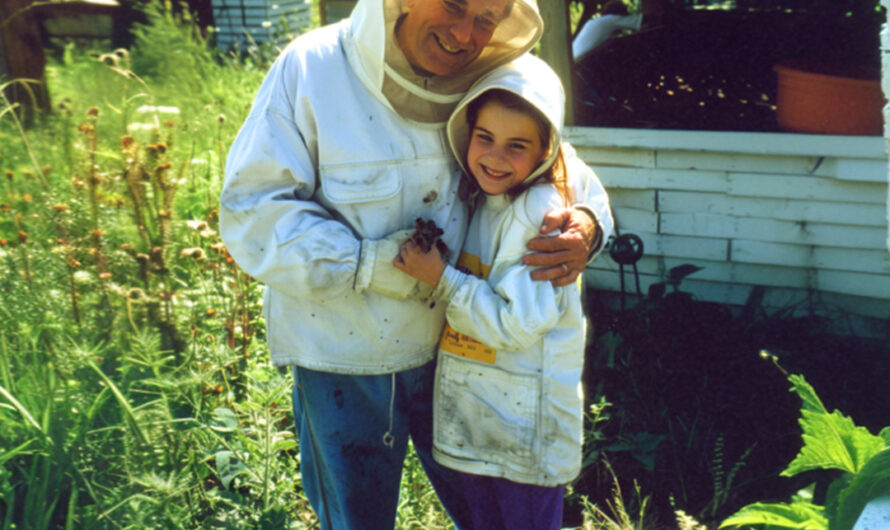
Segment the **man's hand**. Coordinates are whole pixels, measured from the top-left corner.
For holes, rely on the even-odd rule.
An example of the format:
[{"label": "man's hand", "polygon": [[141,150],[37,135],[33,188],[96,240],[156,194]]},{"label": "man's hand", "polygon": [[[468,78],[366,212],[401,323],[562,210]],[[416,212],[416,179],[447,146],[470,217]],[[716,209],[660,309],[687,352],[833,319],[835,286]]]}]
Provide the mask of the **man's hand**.
[{"label": "man's hand", "polygon": [[572,284],[582,272],[586,266],[592,245],[597,238],[598,227],[590,215],[577,209],[565,208],[549,212],[545,217],[540,231],[543,235],[560,228],[562,233],[555,236],[540,236],[529,241],[527,247],[536,252],[524,256],[522,262],[527,265],[542,267],[531,272],[531,276],[536,281],[549,280],[556,287]]},{"label": "man's hand", "polygon": [[435,289],[437,286],[446,266],[437,247],[433,245],[428,252],[424,253],[420,246],[413,239],[409,239],[403,246],[399,254],[393,261],[393,265],[400,270]]}]

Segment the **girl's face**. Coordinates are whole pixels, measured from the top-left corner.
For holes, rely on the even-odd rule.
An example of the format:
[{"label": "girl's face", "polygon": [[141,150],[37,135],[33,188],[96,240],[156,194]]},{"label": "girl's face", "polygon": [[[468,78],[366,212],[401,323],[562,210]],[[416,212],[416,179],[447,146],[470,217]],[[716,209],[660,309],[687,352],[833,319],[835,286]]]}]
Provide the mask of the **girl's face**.
[{"label": "girl's face", "polygon": [[543,161],[546,155],[545,148],[541,143],[538,127],[533,118],[525,113],[505,107],[497,101],[490,101],[481,108],[478,114],[476,123],[470,132],[471,136],[467,156],[467,167],[483,191],[491,195],[502,194],[514,186],[523,182]]}]

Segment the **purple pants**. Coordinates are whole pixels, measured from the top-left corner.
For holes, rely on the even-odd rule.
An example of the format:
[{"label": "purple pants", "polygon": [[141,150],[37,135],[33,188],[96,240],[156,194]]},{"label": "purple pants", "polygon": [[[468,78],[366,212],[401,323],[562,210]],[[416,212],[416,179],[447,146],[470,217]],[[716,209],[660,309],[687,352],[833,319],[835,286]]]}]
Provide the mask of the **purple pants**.
[{"label": "purple pants", "polygon": [[460,473],[462,489],[475,529],[496,530],[559,530],[562,526],[564,486],[547,487],[518,483],[502,478]]}]

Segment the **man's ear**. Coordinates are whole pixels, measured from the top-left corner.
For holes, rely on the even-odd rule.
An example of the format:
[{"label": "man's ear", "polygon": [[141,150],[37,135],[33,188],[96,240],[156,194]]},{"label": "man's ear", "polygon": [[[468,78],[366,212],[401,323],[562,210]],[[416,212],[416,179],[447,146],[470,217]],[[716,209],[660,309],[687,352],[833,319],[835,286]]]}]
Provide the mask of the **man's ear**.
[{"label": "man's ear", "polygon": [[411,10],[416,4],[417,0],[406,0],[406,6],[408,10]]}]

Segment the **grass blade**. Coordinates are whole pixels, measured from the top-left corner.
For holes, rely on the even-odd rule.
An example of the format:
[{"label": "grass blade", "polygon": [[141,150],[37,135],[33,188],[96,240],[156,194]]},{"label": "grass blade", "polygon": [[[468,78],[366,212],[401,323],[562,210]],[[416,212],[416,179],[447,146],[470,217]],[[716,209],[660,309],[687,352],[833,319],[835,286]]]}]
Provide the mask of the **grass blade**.
[{"label": "grass blade", "polygon": [[50,444],[54,444],[52,440],[25,407],[9,392],[2,386],[0,386],[0,394],[7,399],[14,408],[18,411],[25,421],[41,434]]},{"label": "grass blade", "polygon": [[124,415],[126,421],[142,443],[147,444],[148,440],[135,417],[132,407],[120,390],[94,362],[90,361],[88,364],[99,376],[111,391],[118,403]]}]

